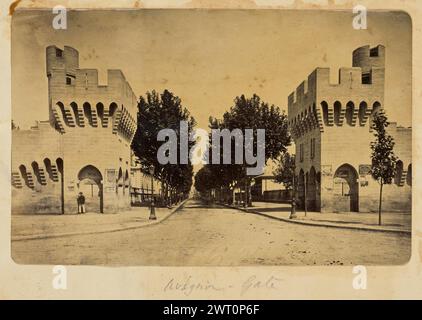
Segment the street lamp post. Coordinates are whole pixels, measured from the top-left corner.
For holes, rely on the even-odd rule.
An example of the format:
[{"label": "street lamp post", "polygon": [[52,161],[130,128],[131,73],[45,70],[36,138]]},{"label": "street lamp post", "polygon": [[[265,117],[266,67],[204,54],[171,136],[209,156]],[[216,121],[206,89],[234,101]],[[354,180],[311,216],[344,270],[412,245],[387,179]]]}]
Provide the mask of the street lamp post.
[{"label": "street lamp post", "polygon": [[149,219],[152,220],[156,220],[155,208],[154,197],[154,187],[153,183],[154,167],[151,166],[149,170],[149,172],[151,176],[151,199],[150,210],[150,214]]},{"label": "street lamp post", "polygon": [[293,219],[296,218],[296,191],[295,174],[295,165],[293,165],[293,171],[292,188],[292,192],[291,209],[291,213],[289,219]]}]

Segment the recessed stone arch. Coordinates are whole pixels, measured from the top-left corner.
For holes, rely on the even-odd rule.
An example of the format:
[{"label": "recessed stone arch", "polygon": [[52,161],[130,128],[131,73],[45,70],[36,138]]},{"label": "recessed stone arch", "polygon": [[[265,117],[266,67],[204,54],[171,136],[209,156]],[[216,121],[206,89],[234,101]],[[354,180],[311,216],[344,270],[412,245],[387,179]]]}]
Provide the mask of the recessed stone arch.
[{"label": "recessed stone arch", "polygon": [[359,212],[359,196],[358,175],[357,171],[351,164],[345,163],[338,167],[333,177],[334,181],[333,182],[333,201],[336,211],[346,211]]},{"label": "recessed stone arch", "polygon": [[104,122],[104,109],[105,111],[104,104],[102,102],[98,102],[96,105],[96,109],[99,120],[100,118],[101,126],[103,126]]},{"label": "recessed stone arch", "polygon": [[376,101],[374,103],[373,101],[371,114],[370,121],[370,131],[374,130],[373,129],[373,120],[376,114],[377,114],[382,110],[382,106],[381,106],[380,102]]},{"label": "recessed stone arch", "polygon": [[50,180],[54,181],[55,180],[53,174],[52,166],[51,161],[49,158],[44,158],[43,162],[46,172],[48,175],[50,179]]},{"label": "recessed stone arch", "polygon": [[77,126],[81,127],[84,125],[82,124],[80,116],[81,118],[80,112],[78,106],[78,104],[74,101],[73,100],[70,104],[71,109],[72,109],[75,120]]},{"label": "recessed stone arch", "polygon": [[112,102],[109,107],[109,116],[112,117],[113,117],[118,108],[118,105],[114,102]]},{"label": "recessed stone arch", "polygon": [[349,126],[353,126],[353,117],[355,106],[353,102],[351,101],[349,101],[346,105],[346,110],[345,114],[346,122]]},{"label": "recessed stone arch", "polygon": [[66,126],[70,126],[72,125],[69,121],[68,117],[66,115],[65,107],[63,102],[59,101],[57,101],[55,105],[56,107],[56,111],[57,109],[61,112],[58,114],[61,120],[62,120]]},{"label": "recessed stone arch", "polygon": [[381,109],[381,103],[379,101],[375,101],[372,106],[372,114],[374,114],[380,111]]},{"label": "recessed stone arch", "polygon": [[99,184],[102,183],[102,175],[99,169],[92,165],[86,165],[79,171],[78,175],[78,179],[81,180],[85,179],[89,179]]},{"label": "recessed stone arch", "polygon": [[56,159],[56,163],[57,167],[59,173],[62,174],[64,173],[64,163],[63,159],[59,157],[59,158]]},{"label": "recessed stone arch", "polygon": [[32,170],[37,181],[39,185],[45,185],[45,183],[42,179],[40,171],[40,169],[39,165],[37,161],[33,161],[31,164]]},{"label": "recessed stone arch", "polygon": [[406,183],[408,186],[412,186],[412,165],[411,162],[408,166],[406,178]]},{"label": "recessed stone arch", "polygon": [[338,126],[342,125],[341,124],[340,118],[341,116],[341,111],[342,107],[341,102],[337,101],[335,101],[333,106],[334,112],[334,123]]},{"label": "recessed stone arch", "polygon": [[321,107],[323,116],[323,122],[325,126],[328,126],[329,122],[328,117],[328,103],[326,101],[322,101],[321,103]]},{"label": "recessed stone arch", "polygon": [[19,166],[19,170],[22,178],[25,184],[28,188],[32,188],[33,187],[29,178],[28,179],[28,174],[25,164],[24,166],[23,164]]},{"label": "recessed stone arch", "polygon": [[79,183],[78,184],[78,190],[84,194],[86,200],[85,204],[87,212],[92,212],[103,213],[103,177],[99,169],[92,165],[86,165],[79,171],[78,176]]},{"label": "recessed stone arch", "polygon": [[85,102],[83,105],[83,110],[85,118],[88,122],[91,127],[94,127],[92,114],[91,105],[89,102]]},{"label": "recessed stone arch", "polygon": [[361,101],[359,105],[359,125],[361,126],[365,125],[367,118],[368,114],[367,116],[368,105],[366,101]]}]

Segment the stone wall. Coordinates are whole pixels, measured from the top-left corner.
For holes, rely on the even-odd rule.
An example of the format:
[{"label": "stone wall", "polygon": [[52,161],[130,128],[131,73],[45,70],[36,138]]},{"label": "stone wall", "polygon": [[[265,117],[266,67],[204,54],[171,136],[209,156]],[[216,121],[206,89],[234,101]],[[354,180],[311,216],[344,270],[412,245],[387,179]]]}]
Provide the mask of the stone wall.
[{"label": "stone wall", "polygon": [[56,160],[62,157],[61,148],[61,136],[54,130],[53,130],[48,122],[40,122],[30,130],[12,130],[12,213],[27,213],[33,211],[43,213],[61,213],[61,207],[60,196],[61,194],[61,187],[60,174],[57,169]]},{"label": "stone wall", "polygon": [[[296,153],[296,173],[298,177],[298,197],[299,207],[304,207],[305,191],[308,208],[324,211],[374,211],[378,210],[379,186],[367,171],[371,164],[370,153],[370,143],[375,139],[371,127],[371,120],[374,114],[384,107],[384,98],[385,48],[381,45],[371,49],[368,45],[357,49],[353,53],[353,67],[339,69],[339,83],[332,83],[329,78],[330,70],[326,68],[317,68],[309,76],[288,98],[288,118],[290,130],[295,143]],[[398,127],[396,123],[391,123],[388,131],[393,137],[396,143],[394,150],[400,161],[395,183],[384,187],[383,207],[388,211],[410,211],[411,202],[411,129]],[[351,186],[344,183],[348,181],[347,172],[355,179],[350,190],[344,190]],[[356,203],[346,203],[350,192],[350,199],[356,197]],[[311,158],[311,148],[314,154]]]},{"label": "stone wall", "polygon": [[12,130],[12,213],[77,213],[77,194],[84,189],[87,200],[87,211],[111,213],[130,209],[130,182],[131,154],[130,145],[136,129],[136,97],[121,70],[108,70],[108,85],[98,85],[98,73],[95,69],[79,69],[79,54],[77,50],[66,46],[63,50],[51,45],[46,50],[47,61],[46,66],[49,88],[49,103],[50,119],[39,123],[30,130]]},{"label": "stone wall", "polygon": [[[334,127],[326,128],[322,137],[322,154],[321,163],[323,164],[321,180],[322,207],[323,211],[336,211],[340,196],[335,194],[334,185],[334,176],[338,168],[345,164],[352,166],[356,172],[358,181],[358,195],[359,200],[358,207],[360,212],[378,211],[379,198],[379,184],[366,172],[363,166],[370,167],[371,163],[371,157],[370,142],[375,140],[374,134],[369,130],[368,126],[364,127],[346,127]],[[387,211],[410,211],[411,207],[411,186],[406,183],[407,172],[402,172],[399,183],[384,186],[383,195],[383,208]],[[405,169],[411,162],[411,129],[397,128],[394,125],[388,128],[388,133],[392,135],[396,142],[394,151],[397,156],[404,164]]]}]

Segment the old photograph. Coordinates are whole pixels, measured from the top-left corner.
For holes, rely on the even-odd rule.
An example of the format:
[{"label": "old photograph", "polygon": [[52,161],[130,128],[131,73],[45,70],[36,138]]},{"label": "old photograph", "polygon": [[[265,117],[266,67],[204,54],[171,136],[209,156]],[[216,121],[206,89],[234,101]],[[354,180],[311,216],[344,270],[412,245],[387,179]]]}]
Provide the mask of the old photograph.
[{"label": "old photograph", "polygon": [[412,21],[407,13],[399,11],[376,11],[364,12],[316,10],[221,10],[177,9],[105,10],[46,10],[20,9],[13,13],[11,35],[12,96],[11,197],[11,257],[17,264],[121,266],[256,266],[403,265],[411,258],[412,199]]}]

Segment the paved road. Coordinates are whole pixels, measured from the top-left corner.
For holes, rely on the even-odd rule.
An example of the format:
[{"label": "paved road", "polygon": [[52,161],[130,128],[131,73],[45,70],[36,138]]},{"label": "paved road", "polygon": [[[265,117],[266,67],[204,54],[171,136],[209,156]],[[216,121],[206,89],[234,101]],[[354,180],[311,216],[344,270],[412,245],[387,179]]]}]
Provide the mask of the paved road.
[{"label": "paved road", "polygon": [[395,234],[306,226],[282,222],[228,208],[205,206],[199,202],[190,199],[184,208],[162,223],[157,225],[138,229],[102,234],[95,234],[49,239],[12,242],[13,259],[18,263],[47,264],[132,265],[158,265],[175,266],[179,265],[200,266],[273,265],[314,265],[401,264],[406,263],[410,255],[410,237]]}]

